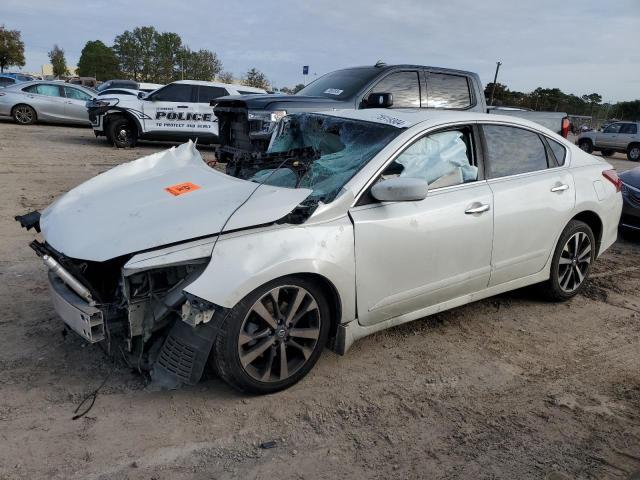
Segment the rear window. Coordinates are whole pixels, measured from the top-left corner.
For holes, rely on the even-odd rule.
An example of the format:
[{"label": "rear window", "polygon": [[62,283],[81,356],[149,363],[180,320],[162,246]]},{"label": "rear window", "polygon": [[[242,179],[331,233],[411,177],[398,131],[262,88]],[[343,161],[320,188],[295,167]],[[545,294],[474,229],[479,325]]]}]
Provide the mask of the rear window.
[{"label": "rear window", "polygon": [[429,72],[427,75],[427,107],[432,108],[455,109],[462,109],[471,106],[471,99],[467,77],[456,75],[436,73]]},{"label": "rear window", "polygon": [[14,84],[16,81],[14,79],[5,77],[0,77],[0,85],[5,86]]},{"label": "rear window", "polygon": [[484,125],[483,130],[487,147],[489,172],[491,178],[501,177],[547,169],[548,165],[545,147],[540,137],[536,133],[519,128],[506,126]]},{"label": "rear window", "polygon": [[547,137],[547,141],[552,150],[557,162],[560,166],[564,165],[566,156],[566,150],[564,146],[557,142],[548,138]]},{"label": "rear window", "polygon": [[220,97],[229,95],[229,93],[226,89],[221,87],[205,86],[199,86],[199,98],[198,103],[204,103],[209,104],[211,100],[214,100]]},{"label": "rear window", "polygon": [[23,89],[24,91],[41,95],[50,96],[54,96],[58,97],[61,96],[60,88],[56,85],[44,84],[36,84]]}]

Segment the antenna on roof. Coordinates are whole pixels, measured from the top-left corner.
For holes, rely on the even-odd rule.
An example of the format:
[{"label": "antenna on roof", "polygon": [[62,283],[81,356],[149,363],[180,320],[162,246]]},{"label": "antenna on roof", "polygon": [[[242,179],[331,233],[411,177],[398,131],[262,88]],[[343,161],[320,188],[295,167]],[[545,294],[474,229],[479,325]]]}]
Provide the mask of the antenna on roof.
[{"label": "antenna on roof", "polygon": [[373,65],[378,68],[386,66],[386,63],[380,59]]}]

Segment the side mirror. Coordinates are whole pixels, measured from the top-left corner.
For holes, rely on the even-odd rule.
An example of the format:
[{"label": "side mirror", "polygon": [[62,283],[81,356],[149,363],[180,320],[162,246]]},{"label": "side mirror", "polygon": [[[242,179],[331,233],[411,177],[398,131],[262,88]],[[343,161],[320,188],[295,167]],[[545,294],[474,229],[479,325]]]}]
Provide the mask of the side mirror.
[{"label": "side mirror", "polygon": [[372,196],[378,201],[387,202],[418,201],[426,198],[428,190],[428,183],[424,180],[415,178],[401,177],[397,177],[380,181],[372,187],[371,192]]},{"label": "side mirror", "polygon": [[137,95],[138,99],[144,99],[146,97],[146,93],[142,91],[140,91]]},{"label": "side mirror", "polygon": [[371,93],[367,98],[366,104],[367,108],[390,108],[393,104],[393,95],[390,93]]}]

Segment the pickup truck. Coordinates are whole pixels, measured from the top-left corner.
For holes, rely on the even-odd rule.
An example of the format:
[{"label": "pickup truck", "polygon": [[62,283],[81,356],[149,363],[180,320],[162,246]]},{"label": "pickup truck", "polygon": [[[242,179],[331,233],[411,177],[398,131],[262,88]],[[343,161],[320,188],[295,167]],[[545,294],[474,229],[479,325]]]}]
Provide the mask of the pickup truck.
[{"label": "pickup truck", "polygon": [[565,113],[494,109],[488,110],[479,76],[475,73],[458,70],[415,65],[389,65],[379,62],[375,65],[342,69],[325,74],[294,95],[251,95],[240,97],[222,97],[211,102],[219,123],[219,140],[222,147],[218,159],[224,162],[231,158],[233,149],[258,152],[266,150],[272,133],[278,121],[288,113],[339,109],[390,108],[451,109],[518,116],[539,123],[566,138],[569,130],[569,121]]},{"label": "pickup truck", "polygon": [[607,157],[613,155],[615,152],[626,153],[629,161],[640,161],[640,122],[614,122],[605,127],[602,131],[590,131],[582,133],[577,139],[576,143],[580,148],[588,153],[595,151],[600,151],[602,156]]}]

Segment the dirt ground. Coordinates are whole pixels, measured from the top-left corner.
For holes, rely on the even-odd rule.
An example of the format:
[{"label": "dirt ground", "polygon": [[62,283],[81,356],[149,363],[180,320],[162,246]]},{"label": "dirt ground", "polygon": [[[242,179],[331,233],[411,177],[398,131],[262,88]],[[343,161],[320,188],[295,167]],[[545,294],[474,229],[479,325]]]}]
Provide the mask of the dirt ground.
[{"label": "dirt ground", "polygon": [[[74,335],[62,336],[62,323],[52,310],[45,282],[45,269],[28,246],[34,235],[21,230],[12,216],[45,207],[51,200],[82,181],[117,164],[167,147],[161,144],[147,144],[132,150],[114,150],[89,129],[38,125],[26,128],[0,121],[0,383],[0,479],[169,479],[256,478],[311,479],[316,478],[385,479],[389,478],[558,479],[628,478],[640,469],[640,243],[620,240],[598,260],[585,293],[565,304],[543,303],[532,289],[521,290],[468,305],[371,336],[358,342],[344,358],[326,351],[308,378],[286,392],[260,397],[240,395],[213,377],[194,387],[172,392],[148,392],[141,377],[122,366],[114,370],[87,417],[72,421],[77,403],[104,380],[113,367],[99,348],[88,346]],[[612,161],[620,171],[635,166],[619,155]],[[202,148],[204,159],[213,159],[213,149]],[[262,449],[260,443],[275,440],[275,448]]]}]

